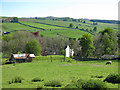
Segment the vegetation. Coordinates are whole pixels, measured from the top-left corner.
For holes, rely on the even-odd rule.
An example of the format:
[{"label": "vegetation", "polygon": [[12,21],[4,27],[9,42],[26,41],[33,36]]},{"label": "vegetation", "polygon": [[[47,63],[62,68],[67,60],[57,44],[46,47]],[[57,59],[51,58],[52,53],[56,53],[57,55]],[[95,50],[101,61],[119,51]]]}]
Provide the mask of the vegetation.
[{"label": "vegetation", "polygon": [[82,47],[82,55],[83,57],[87,57],[92,55],[95,48],[93,45],[93,39],[91,35],[87,34],[85,34],[85,36],[84,34],[82,38],[81,36],[80,44]]},{"label": "vegetation", "polygon": [[48,86],[55,87],[61,87],[62,85],[60,81],[55,80],[51,80],[51,81],[45,83],[44,86]]},{"label": "vegetation", "polygon": [[22,80],[24,80],[22,77],[18,76],[19,77],[14,77],[10,82],[9,80],[9,84],[16,83],[22,83]]},{"label": "vegetation", "polygon": [[97,90],[102,88],[106,89],[104,88],[107,88],[106,84],[104,82],[97,80],[88,80],[88,81],[83,84],[82,83],[82,88],[85,89],[90,89],[97,88]]},{"label": "vegetation", "polygon": [[72,28],[73,28],[74,24],[73,26],[73,23],[70,23],[69,27]]},{"label": "vegetation", "polygon": [[[118,25],[113,22],[111,23],[105,23],[97,21],[86,20],[82,19],[75,19],[66,17],[66,18],[55,18],[51,17],[43,18],[36,17],[34,18],[19,18],[15,17],[11,18],[4,18],[2,25],[3,30],[2,39],[2,53],[3,59],[2,64],[3,88],[35,88],[39,89],[44,88],[80,88],[84,89],[93,88],[117,88],[120,80],[118,72],[118,60],[112,60],[112,65],[106,65],[107,60],[100,60],[101,55],[114,55],[119,56],[118,52],[120,45],[119,46],[120,39],[119,41],[120,36],[117,29]],[[6,59],[8,62],[8,59],[12,53],[32,53],[36,55],[32,62],[22,63],[6,64]],[[74,51],[74,56],[70,58],[65,56],[65,49],[68,44]],[[39,35],[33,34],[33,32],[39,32]],[[111,73],[117,73],[115,74],[109,74]],[[22,77],[15,77],[20,76]]]},{"label": "vegetation", "polygon": [[39,42],[37,41],[39,40],[33,39],[31,40],[26,42],[26,46],[25,49],[27,53],[32,53],[36,55],[37,56],[39,56],[41,53],[41,47]]},{"label": "vegetation", "polygon": [[112,73],[108,75],[104,81],[106,81],[110,83],[120,83],[120,74],[116,73]]},{"label": "vegetation", "polygon": [[102,55],[106,54],[111,55],[115,55],[117,53],[118,49],[118,45],[116,37],[117,36],[114,31],[110,28],[107,28],[102,31],[101,32],[96,38],[95,36],[95,42],[94,43],[95,47],[96,51],[95,49],[96,52],[94,53]]},{"label": "vegetation", "polygon": [[[82,79],[84,83],[85,82],[86,82],[91,79],[92,79],[96,81],[103,81],[111,72],[118,73],[118,61],[116,60],[111,60],[113,63],[110,65],[106,66],[105,64],[107,60],[103,60],[85,61],[78,61],[72,60],[72,62],[61,62],[62,59],[57,57],[62,57],[60,56],[54,56],[54,55],[51,57],[55,57],[53,58],[53,62],[50,62],[50,57],[48,61],[48,56],[43,56],[35,57],[33,61],[34,62],[28,63],[17,63],[14,67],[13,64],[7,64],[2,66],[2,82],[3,88],[36,88],[38,85],[43,88],[51,88],[51,86],[44,86],[46,82],[55,81],[53,80],[60,82],[61,88],[63,88],[69,84],[73,84],[77,85],[79,84],[76,84],[78,80]],[[13,79],[16,76],[20,76],[25,79],[21,81],[23,82],[22,83],[16,84],[17,83],[8,84],[8,81]],[[114,84],[105,82],[108,88],[118,88],[118,84]],[[42,80],[44,80],[45,81],[35,82],[35,83],[30,80],[32,80],[37,77]],[[93,78],[90,76],[105,76],[101,78]],[[66,61],[70,60],[72,58],[66,58]],[[56,83],[53,85],[57,85]],[[75,85],[71,85],[71,87],[73,86]],[[62,58],[64,58],[63,55]],[[55,58],[56,58],[55,61],[54,59]],[[72,82],[74,83],[71,83]]]},{"label": "vegetation", "polygon": [[38,82],[43,81],[45,80],[38,78],[40,77],[35,77],[37,78],[33,78],[32,81],[33,82]]},{"label": "vegetation", "polygon": [[[36,40],[38,40],[34,37],[35,36],[28,32],[24,32],[20,31],[22,32],[18,31],[20,32],[16,32],[12,34],[10,34],[8,35],[3,37],[2,46],[3,57],[7,57],[11,55],[13,53],[21,53],[25,52],[32,53],[27,50],[28,48],[28,46],[26,50],[26,44],[29,45],[25,42],[31,41],[33,38],[35,40],[34,43],[36,45],[38,45],[38,42]],[[33,54],[35,52],[35,55],[37,51],[34,51]],[[35,48],[39,48],[38,51],[40,48],[39,47],[35,47]],[[31,51],[30,47],[29,48]],[[40,53],[39,50],[38,52]]]}]

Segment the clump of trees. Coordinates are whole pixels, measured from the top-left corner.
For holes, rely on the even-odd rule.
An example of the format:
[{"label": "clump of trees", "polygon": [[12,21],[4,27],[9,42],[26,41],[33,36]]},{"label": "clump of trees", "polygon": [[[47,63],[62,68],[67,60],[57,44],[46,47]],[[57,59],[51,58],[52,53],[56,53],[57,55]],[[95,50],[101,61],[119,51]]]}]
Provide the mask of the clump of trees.
[{"label": "clump of trees", "polygon": [[95,55],[100,54],[100,55],[109,54],[113,55],[112,54],[114,55],[117,54],[118,49],[117,36],[114,31],[110,28],[107,28],[105,29],[99,33],[99,35],[95,37],[95,39],[94,44],[96,48],[95,51],[96,51]]},{"label": "clump of trees", "polygon": [[18,23],[18,17],[7,17],[9,18],[4,18],[2,19],[2,23],[10,22],[11,23]]},{"label": "clump of trees", "polygon": [[68,39],[65,39],[61,37],[50,37],[52,38],[48,37],[50,38],[45,37],[44,39],[43,37],[44,43],[44,44],[42,48],[43,48],[43,52],[47,51],[48,54],[56,54],[61,55],[59,54],[64,54],[64,50],[65,46],[67,46],[69,43]]},{"label": "clump of trees", "polygon": [[[40,46],[39,46],[40,44],[37,38],[29,32],[22,31],[18,31],[20,32],[17,32],[4,36],[2,40],[2,49],[3,57],[7,57],[14,53],[24,53],[22,52],[26,53],[24,52],[30,53],[34,53],[36,55],[40,55],[40,53],[36,53],[36,51],[33,51],[38,49],[40,52]],[[37,45],[38,47],[36,47]],[[28,49],[29,47],[29,51]]]},{"label": "clump of trees", "polygon": [[[120,46],[119,47],[120,43],[120,34],[117,35],[111,28],[105,28],[104,30],[100,32],[97,36],[94,36],[94,37],[88,34],[84,34],[80,39],[79,37],[79,41],[78,44],[79,42],[79,47],[81,47],[77,50],[77,54],[74,54],[80,58],[81,57],[85,58],[90,57],[98,57],[98,58],[103,55],[118,55],[118,50]],[[78,48],[77,46],[76,48]]]},{"label": "clump of trees", "polygon": [[102,31],[96,36],[93,36],[89,34],[85,34],[80,38],[78,40],[75,38],[65,38],[58,36],[60,37],[45,37],[39,36],[41,37],[36,37],[32,34],[29,32],[22,31],[20,32],[16,32],[11,34],[5,35],[2,39],[2,50],[3,56],[9,56],[14,53],[34,53],[36,55],[43,55],[44,52],[47,52],[47,54],[54,54],[61,55],[65,54],[65,49],[68,44],[74,51],[74,55],[77,57],[81,58],[81,57],[85,58],[90,57],[98,57],[106,54],[111,55],[117,55],[118,53],[118,46],[120,49],[120,33],[117,35],[111,28],[107,28]]}]

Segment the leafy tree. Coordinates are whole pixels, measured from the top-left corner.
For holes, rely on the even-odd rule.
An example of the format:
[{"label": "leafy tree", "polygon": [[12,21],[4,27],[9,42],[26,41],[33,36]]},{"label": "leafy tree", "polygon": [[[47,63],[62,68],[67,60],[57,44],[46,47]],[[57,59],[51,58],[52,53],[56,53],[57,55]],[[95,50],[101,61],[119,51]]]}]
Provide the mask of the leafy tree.
[{"label": "leafy tree", "polygon": [[86,21],[83,21],[83,23],[86,23]]},{"label": "leafy tree", "polygon": [[94,27],[93,30],[96,31],[97,31],[97,27]]},{"label": "leafy tree", "polygon": [[69,27],[72,28],[73,28],[74,24],[73,26],[73,23],[70,23]]},{"label": "leafy tree", "polygon": [[39,42],[37,41],[39,40],[33,39],[31,40],[26,42],[26,52],[28,53],[32,53],[38,56],[39,55],[41,54],[41,47]]},{"label": "leafy tree", "polygon": [[118,38],[118,44],[119,54],[120,56],[120,31],[117,36]]},{"label": "leafy tree", "polygon": [[18,22],[18,18],[17,17],[13,17],[13,22]]},{"label": "leafy tree", "polygon": [[112,31],[114,30],[110,28],[105,28],[102,32],[101,30],[101,34],[104,35],[106,33],[110,35],[112,35],[116,32]]},{"label": "leafy tree", "polygon": [[100,33],[95,39],[95,42],[94,43],[96,48],[95,53],[98,54],[104,55],[105,54],[116,54],[117,52],[117,47],[118,49],[117,45],[118,46],[115,32],[110,28],[107,28],[102,31]]},{"label": "leafy tree", "polygon": [[9,34],[7,35],[6,35],[2,38],[3,40],[8,42],[9,41],[13,38],[12,35],[13,34]]},{"label": "leafy tree", "polygon": [[93,44],[93,37],[89,34],[85,34],[81,37],[80,44],[82,48],[82,55],[83,57],[87,57],[92,55],[95,48]]},{"label": "leafy tree", "polygon": [[76,26],[76,29],[78,29],[78,26]]}]

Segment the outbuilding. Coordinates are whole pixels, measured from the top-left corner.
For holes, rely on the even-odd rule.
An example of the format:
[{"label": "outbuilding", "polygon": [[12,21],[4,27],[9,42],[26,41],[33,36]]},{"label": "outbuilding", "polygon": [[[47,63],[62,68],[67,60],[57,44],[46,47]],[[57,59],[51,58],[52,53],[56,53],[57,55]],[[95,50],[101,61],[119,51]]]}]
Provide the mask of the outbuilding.
[{"label": "outbuilding", "polygon": [[35,58],[35,55],[33,54],[12,54],[10,59],[8,60],[14,63],[19,62],[19,63],[22,62],[32,62],[33,58]]}]

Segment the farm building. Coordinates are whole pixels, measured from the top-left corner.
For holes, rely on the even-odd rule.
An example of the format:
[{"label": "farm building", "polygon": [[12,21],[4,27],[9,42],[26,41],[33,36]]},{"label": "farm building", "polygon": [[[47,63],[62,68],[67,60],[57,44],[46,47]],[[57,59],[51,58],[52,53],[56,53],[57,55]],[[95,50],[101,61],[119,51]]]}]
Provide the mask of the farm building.
[{"label": "farm building", "polygon": [[119,58],[119,56],[111,55],[104,55],[100,57],[102,58],[100,59],[112,59]]},{"label": "farm building", "polygon": [[12,54],[10,59],[8,60],[11,61],[14,63],[19,62],[30,62],[34,59],[32,58],[35,58],[35,55],[33,54]]},{"label": "farm building", "polygon": [[68,44],[66,50],[65,48],[66,52],[66,57],[68,57],[73,56],[74,52],[72,48],[71,50]]}]

